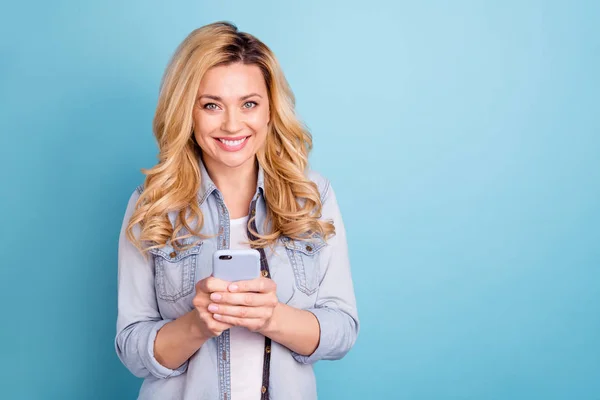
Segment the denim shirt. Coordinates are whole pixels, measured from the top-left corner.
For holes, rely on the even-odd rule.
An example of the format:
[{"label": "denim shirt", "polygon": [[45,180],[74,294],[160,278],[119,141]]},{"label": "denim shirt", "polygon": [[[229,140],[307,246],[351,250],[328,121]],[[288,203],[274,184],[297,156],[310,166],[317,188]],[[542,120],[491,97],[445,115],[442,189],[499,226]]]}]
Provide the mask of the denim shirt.
[{"label": "denim shirt", "polygon": [[[230,333],[228,329],[219,336],[209,340],[181,366],[174,370],[161,365],[154,356],[154,341],[158,331],[162,326],[192,310],[196,283],[212,274],[212,255],[215,250],[229,248],[229,215],[223,197],[210,178],[201,160],[201,183],[198,199],[204,218],[201,234],[213,236],[186,250],[176,252],[169,243],[158,249],[152,249],[150,257],[144,257],[125,236],[125,229],[143,187],[138,187],[130,197],[120,233],[118,253],[118,311],[115,346],[118,357],[131,373],[143,379],[138,399],[207,399],[236,400],[231,398],[230,365]],[[270,398],[276,400],[317,399],[317,392],[313,365],[316,361],[340,359],[352,348],[358,335],[359,325],[344,226],[334,192],[328,180],[313,171],[309,171],[307,177],[317,184],[322,202],[322,220],[333,220],[337,234],[326,241],[322,238],[309,242],[282,237],[273,248],[265,248],[271,275],[277,286],[277,297],[280,302],[313,313],[319,322],[320,339],[317,349],[309,356],[300,355],[273,341],[271,348]],[[259,167],[257,188],[253,200],[256,200],[256,222],[260,234],[266,216],[263,169]],[[173,224],[177,215],[173,212],[168,215]],[[195,237],[184,241],[190,243],[199,239]],[[135,226],[134,234],[139,235],[139,226]],[[257,400],[261,389],[257,388]]]}]

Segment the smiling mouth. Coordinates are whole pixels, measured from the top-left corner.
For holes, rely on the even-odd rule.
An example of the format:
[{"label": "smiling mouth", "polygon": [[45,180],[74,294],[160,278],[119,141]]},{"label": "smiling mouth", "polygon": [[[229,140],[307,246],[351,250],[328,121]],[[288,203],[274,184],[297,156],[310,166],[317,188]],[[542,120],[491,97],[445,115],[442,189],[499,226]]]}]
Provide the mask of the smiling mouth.
[{"label": "smiling mouth", "polygon": [[239,145],[243,143],[247,140],[248,137],[244,137],[237,139],[233,140],[231,139],[227,139],[217,138],[219,141],[227,146],[234,147]]},{"label": "smiling mouth", "polygon": [[243,149],[247,143],[250,136],[237,136],[239,137],[223,138],[214,138],[218,144],[221,149],[227,152],[235,152],[239,151]]}]

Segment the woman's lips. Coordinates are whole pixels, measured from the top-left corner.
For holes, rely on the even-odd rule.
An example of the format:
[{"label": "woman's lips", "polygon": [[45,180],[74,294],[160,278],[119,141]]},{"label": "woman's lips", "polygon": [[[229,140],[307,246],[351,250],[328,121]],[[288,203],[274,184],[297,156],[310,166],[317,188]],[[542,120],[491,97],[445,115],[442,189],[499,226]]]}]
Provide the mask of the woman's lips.
[{"label": "woman's lips", "polygon": [[220,148],[226,151],[231,152],[235,152],[243,149],[248,141],[249,136],[237,136],[239,137],[225,138],[215,138],[216,141]]}]

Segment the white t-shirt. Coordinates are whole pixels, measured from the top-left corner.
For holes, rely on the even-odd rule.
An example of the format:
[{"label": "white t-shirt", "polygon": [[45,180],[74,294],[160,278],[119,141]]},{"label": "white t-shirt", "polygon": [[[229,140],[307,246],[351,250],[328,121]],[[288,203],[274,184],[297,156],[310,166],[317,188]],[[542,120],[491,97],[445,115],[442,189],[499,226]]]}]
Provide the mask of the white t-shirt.
[{"label": "white t-shirt", "polygon": [[[230,330],[230,357],[231,379],[231,400],[259,400],[261,396],[264,349],[265,337],[258,333],[252,332],[245,328],[233,326]],[[241,244],[248,240],[247,235],[247,227],[248,217],[230,220],[230,249],[240,249],[249,248],[248,244]]]}]

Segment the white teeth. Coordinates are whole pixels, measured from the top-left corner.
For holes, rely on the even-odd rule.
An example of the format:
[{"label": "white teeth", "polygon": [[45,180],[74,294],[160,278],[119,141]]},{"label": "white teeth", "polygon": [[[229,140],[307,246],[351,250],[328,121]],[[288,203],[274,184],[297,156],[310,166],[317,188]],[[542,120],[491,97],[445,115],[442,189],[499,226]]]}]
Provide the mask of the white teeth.
[{"label": "white teeth", "polygon": [[243,139],[232,141],[231,140],[219,139],[221,142],[228,146],[236,146],[244,142],[247,138],[243,138]]}]

